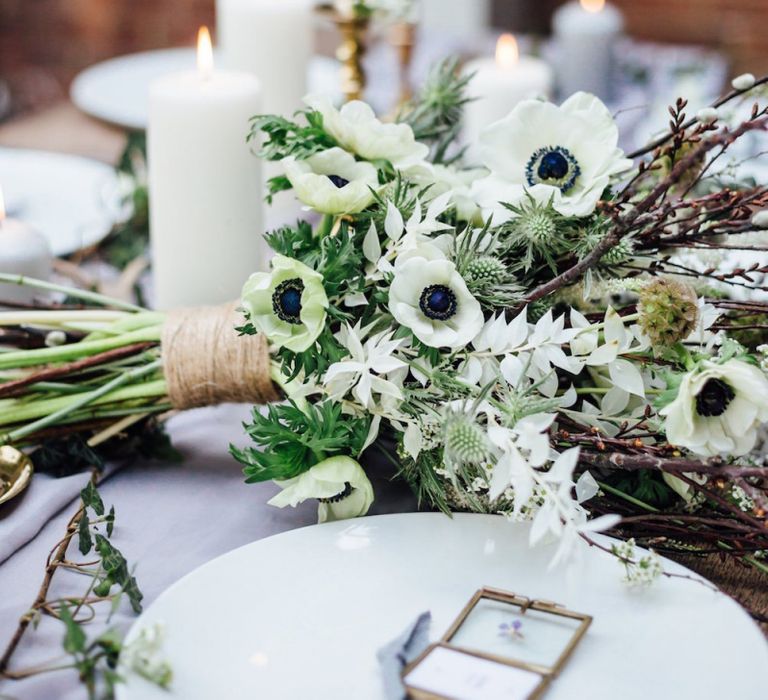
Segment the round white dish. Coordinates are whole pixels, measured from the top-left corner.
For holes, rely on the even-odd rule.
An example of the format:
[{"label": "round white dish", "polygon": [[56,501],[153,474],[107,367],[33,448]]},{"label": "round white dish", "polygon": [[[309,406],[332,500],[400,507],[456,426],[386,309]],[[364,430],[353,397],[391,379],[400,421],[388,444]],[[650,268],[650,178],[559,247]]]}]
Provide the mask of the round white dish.
[{"label": "round white dish", "polygon": [[122,214],[122,208],[118,179],[113,168],[97,161],[77,156],[24,149],[0,148],[0,182],[8,208],[8,215],[26,222],[48,237],[54,255],[62,256],[99,242],[108,232]]},{"label": "round white dish", "polygon": [[179,71],[194,70],[196,63],[195,50],[191,48],[155,50],[118,57],[104,61],[89,67],[76,76],[70,87],[70,97],[73,103],[85,113],[105,121],[127,129],[142,130],[146,128],[148,108],[149,85],[155,79],[167,74]]},{"label": "round white dish", "polygon": [[[146,130],[148,117],[149,86],[155,79],[174,72],[194,70],[196,65],[196,53],[194,48],[176,48],[150,51],[118,57],[96,64],[82,71],[74,80],[70,89],[70,98],[77,107],[87,114],[120,127],[135,130]],[[326,92],[335,96],[338,91],[338,64],[334,59],[320,56],[313,58],[308,68],[309,92]],[[219,62],[216,55],[213,62]]]},{"label": "round white dish", "polygon": [[[375,653],[425,610],[432,611],[431,639],[440,637],[478,587],[491,586],[563,604],[572,610],[592,615],[595,620],[569,662],[546,693],[547,700],[616,700],[735,698],[753,700],[765,697],[760,674],[768,662],[768,645],[746,613],[728,597],[689,579],[660,578],[651,589],[633,590],[621,581],[622,568],[611,556],[594,548],[586,550],[579,570],[547,570],[554,545],[528,549],[528,524],[510,524],[500,517],[475,515],[405,514],[373,517],[300,529],[252,543],[209,562],[170,587],[140,617],[128,635],[128,642],[144,627],[161,623],[165,630],[163,654],[174,670],[172,691],[163,691],[125,670],[127,684],[118,686],[117,700],[208,700],[217,696],[233,700],[249,698],[375,700],[385,697]],[[665,560],[665,571],[688,574],[681,566]]]}]

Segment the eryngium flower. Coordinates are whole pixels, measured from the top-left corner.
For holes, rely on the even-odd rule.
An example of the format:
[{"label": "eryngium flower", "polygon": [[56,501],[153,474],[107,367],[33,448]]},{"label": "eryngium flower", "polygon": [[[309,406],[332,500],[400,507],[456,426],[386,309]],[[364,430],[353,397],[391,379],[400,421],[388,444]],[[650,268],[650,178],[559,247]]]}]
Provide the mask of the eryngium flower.
[{"label": "eryngium flower", "polygon": [[720,454],[739,456],[746,454],[754,447],[757,437],[757,428],[768,420],[768,378],[758,367],[740,360],[732,359],[722,364],[706,361],[682,378],[676,399],[658,412],[666,418],[665,430],[668,441],[673,445],[687,448],[698,455],[713,456]]},{"label": "eryngium flower", "polygon": [[444,438],[444,446],[447,463],[479,464],[488,459],[489,445],[485,432],[475,421],[465,414],[453,414],[448,417],[445,425]]},{"label": "eryngium flower", "polygon": [[654,348],[658,350],[668,348],[686,338],[695,330],[698,318],[697,295],[690,286],[671,278],[655,278],[641,289],[637,308],[639,314],[638,325],[649,338]]}]

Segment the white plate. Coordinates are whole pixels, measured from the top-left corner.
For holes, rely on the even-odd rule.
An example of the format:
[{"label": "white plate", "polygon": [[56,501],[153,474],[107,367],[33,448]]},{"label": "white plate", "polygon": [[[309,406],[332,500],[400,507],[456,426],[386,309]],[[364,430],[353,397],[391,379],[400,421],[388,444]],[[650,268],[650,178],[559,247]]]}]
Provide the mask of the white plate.
[{"label": "white plate", "polygon": [[76,106],[89,115],[128,129],[142,130],[146,128],[148,108],[149,85],[154,79],[173,72],[193,70],[196,64],[195,50],[190,48],[180,48],[150,51],[118,57],[94,65],[81,72],[72,83],[70,89],[70,98]]},{"label": "white plate", "polygon": [[[85,113],[105,121],[128,129],[146,130],[148,117],[149,86],[153,80],[167,74],[181,71],[194,70],[196,65],[195,50],[190,48],[180,48],[150,51],[114,58],[87,68],[76,77],[70,88],[70,97],[74,104]],[[313,59],[308,68],[309,91],[335,94],[338,83],[338,63],[330,58],[318,56]],[[218,62],[216,55],[213,61]]]},{"label": "white plate", "polygon": [[106,235],[121,214],[121,208],[117,176],[110,166],[93,160],[76,156],[31,150],[0,148],[0,183],[6,199],[9,215],[27,222],[47,237],[56,256],[65,255],[98,242]]},{"label": "white plate", "polygon": [[[435,513],[379,516],[300,529],[252,543],[207,563],[169,588],[141,616],[127,637],[133,640],[141,628],[161,621],[165,628],[164,654],[174,669],[173,689],[169,694],[130,674],[117,691],[118,700],[296,699],[376,700],[384,697],[375,651],[398,635],[421,611],[433,612],[432,638],[440,637],[476,589],[486,585],[561,603],[573,610],[594,615],[594,622],[569,663],[546,694],[547,700],[644,700],[674,697],[678,700],[726,699],[753,700],[765,698],[761,675],[768,664],[768,646],[746,613],[729,598],[691,580],[661,579],[650,590],[634,591],[621,582],[621,566],[609,555],[594,549],[586,551],[583,569],[574,575],[547,569],[554,547],[527,548],[528,524],[512,524],[497,516],[459,515],[451,519]],[[667,571],[686,574],[684,567],[666,561]]]}]

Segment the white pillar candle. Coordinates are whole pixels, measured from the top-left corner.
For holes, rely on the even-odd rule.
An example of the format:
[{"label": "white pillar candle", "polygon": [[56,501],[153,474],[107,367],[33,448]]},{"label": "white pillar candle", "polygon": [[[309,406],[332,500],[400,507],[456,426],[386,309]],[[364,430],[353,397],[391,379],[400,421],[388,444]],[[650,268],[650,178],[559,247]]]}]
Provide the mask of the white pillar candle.
[{"label": "white pillar candle", "polygon": [[564,99],[577,91],[582,90],[592,93],[605,100],[610,99],[614,73],[616,40],[621,36],[624,26],[623,17],[619,9],[601,0],[582,0],[569,2],[558,9],[553,16],[553,31],[556,38],[558,90]]},{"label": "white pillar candle", "polygon": [[[8,274],[21,275],[32,278],[46,280],[51,276],[52,254],[47,238],[33,228],[18,220],[6,217],[2,194],[0,190],[0,272]],[[25,286],[0,283],[0,307],[3,302],[18,303],[29,303],[40,294],[38,290]]]},{"label": "white pillar candle", "polygon": [[216,0],[218,45],[224,68],[252,73],[258,77],[263,89],[263,109],[265,113],[274,113],[289,116],[300,107],[307,90],[307,71],[313,51],[314,0]]},{"label": "white pillar candle", "polygon": [[498,40],[495,58],[482,58],[468,62],[465,67],[465,73],[474,75],[468,86],[468,95],[474,99],[465,107],[464,122],[465,141],[470,144],[469,156],[473,155],[472,146],[477,140],[481,131],[489,125],[505,117],[522,100],[541,96],[548,97],[552,89],[553,78],[551,68],[543,60],[530,56],[519,56],[517,42],[511,34],[504,34]]},{"label": "white pillar candle", "polygon": [[159,79],[151,85],[148,136],[148,155],[150,198],[150,225],[155,304],[159,308],[219,303],[238,298],[242,285],[251,273],[264,267],[266,260],[262,229],[262,188],[260,162],[246,142],[250,117],[260,112],[260,88],[256,77],[247,74],[213,70],[210,41],[206,31],[200,37],[197,72],[173,74]]}]

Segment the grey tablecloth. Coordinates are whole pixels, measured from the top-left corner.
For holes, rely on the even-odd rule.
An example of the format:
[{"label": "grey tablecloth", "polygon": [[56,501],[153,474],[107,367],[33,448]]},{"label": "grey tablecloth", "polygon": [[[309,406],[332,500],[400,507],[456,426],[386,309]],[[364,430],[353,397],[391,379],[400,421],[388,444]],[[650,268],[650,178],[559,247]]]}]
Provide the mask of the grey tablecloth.
[{"label": "grey tablecloth", "polygon": [[[188,412],[172,419],[168,427],[175,445],[187,458],[182,464],[136,463],[113,472],[99,489],[107,505],[114,504],[117,516],[114,543],[137,568],[135,573],[148,605],[168,586],[204,562],[246,543],[316,521],[316,507],[310,504],[281,510],[265,504],[277,489],[270,483],[245,486],[239,465],[227,454],[228,443],[245,444],[241,423],[248,415],[248,407],[231,405]],[[28,492],[10,509],[0,511],[0,647],[4,648],[20,617],[33,601],[42,579],[47,554],[62,536],[75,509],[78,494],[88,475],[75,476],[57,481],[38,474]],[[74,673],[67,671],[44,675],[22,681],[0,681],[0,696],[29,700],[83,700],[87,694]],[[13,669],[22,669],[61,655],[62,624],[45,619],[36,631],[30,630],[14,658]],[[415,509],[415,500],[404,485],[390,482],[391,470],[384,464],[374,466],[374,487],[378,495],[373,512],[397,512]],[[83,594],[86,580],[62,570],[57,575],[52,595]],[[110,623],[125,630],[135,618],[125,605]],[[86,627],[89,634],[96,634],[106,626],[101,617]]]}]

